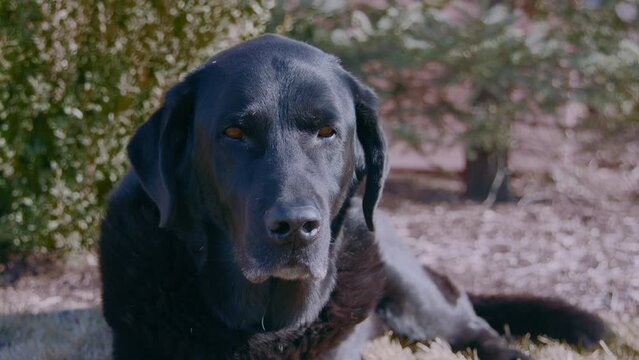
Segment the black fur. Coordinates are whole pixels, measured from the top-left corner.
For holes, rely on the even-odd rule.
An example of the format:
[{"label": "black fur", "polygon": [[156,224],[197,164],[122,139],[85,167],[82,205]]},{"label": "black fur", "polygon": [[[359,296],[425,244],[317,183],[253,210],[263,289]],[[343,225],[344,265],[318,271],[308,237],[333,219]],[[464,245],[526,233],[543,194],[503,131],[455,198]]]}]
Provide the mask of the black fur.
[{"label": "black fur", "polygon": [[[513,349],[483,320],[476,315],[465,293],[443,276],[423,270],[384,220],[374,216],[387,168],[385,142],[377,115],[375,94],[340,67],[336,59],[311,46],[269,34],[237,46],[215,56],[168,92],[163,105],[134,135],[128,147],[132,168],[110,197],[99,242],[103,292],[104,315],[113,332],[115,359],[272,359],[357,358],[365,338],[381,334],[382,329],[371,325],[382,319],[397,333],[418,341],[441,336],[456,347],[475,346],[483,359],[527,358]],[[512,331],[524,330],[560,336],[589,346],[602,335],[603,324],[593,315],[563,304],[528,299],[504,304],[504,311],[492,309],[497,300],[475,298],[477,311],[498,328],[510,321]],[[353,196],[361,181],[365,188],[362,202]],[[526,314],[566,320],[532,321]],[[242,137],[227,136],[228,128],[241,128]],[[335,130],[332,136],[318,136],[324,126]]]},{"label": "black fur", "polygon": [[578,345],[589,348],[595,346],[599,340],[607,336],[608,331],[603,321],[597,316],[575,307],[562,300],[555,298],[545,298],[521,295],[506,296],[484,295],[469,294],[475,311],[478,315],[486,320],[492,327],[503,334],[507,325],[511,335],[524,335],[529,333],[533,336],[544,335],[558,339],[562,339],[573,345]]}]

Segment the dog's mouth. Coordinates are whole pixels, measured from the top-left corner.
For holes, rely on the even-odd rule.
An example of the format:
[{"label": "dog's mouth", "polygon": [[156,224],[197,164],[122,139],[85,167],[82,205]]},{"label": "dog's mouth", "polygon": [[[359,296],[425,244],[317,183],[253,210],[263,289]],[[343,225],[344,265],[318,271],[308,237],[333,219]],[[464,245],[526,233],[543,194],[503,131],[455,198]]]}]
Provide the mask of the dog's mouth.
[{"label": "dog's mouth", "polygon": [[248,264],[243,265],[239,264],[245,278],[252,283],[261,283],[271,278],[293,281],[317,281],[321,280],[326,276],[328,269],[327,261],[307,261],[305,257],[295,253],[292,253],[282,257],[276,261],[261,261],[255,258],[247,259]]},{"label": "dog's mouth", "polygon": [[320,280],[314,278],[308,266],[303,264],[292,263],[285,266],[279,268],[272,273],[273,277],[282,279],[287,280],[306,280],[310,279],[315,280]]}]

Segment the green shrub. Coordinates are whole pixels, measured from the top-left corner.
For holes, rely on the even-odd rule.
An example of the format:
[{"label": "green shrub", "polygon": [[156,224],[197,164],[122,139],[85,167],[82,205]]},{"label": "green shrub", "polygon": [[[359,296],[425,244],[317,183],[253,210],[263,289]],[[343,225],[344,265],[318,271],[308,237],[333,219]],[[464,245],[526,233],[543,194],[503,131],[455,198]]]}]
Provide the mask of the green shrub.
[{"label": "green shrub", "polygon": [[0,143],[0,260],[9,254],[39,251],[58,253],[91,246],[95,239],[105,197],[128,167],[125,146],[134,128],[146,119],[159,104],[164,91],[181,76],[201,63],[219,49],[261,33],[269,17],[270,2],[266,0],[204,1],[178,1],[158,0],[149,2],[109,0],[105,1],[75,0],[55,2],[44,0],[20,1],[6,0],[0,2]]}]

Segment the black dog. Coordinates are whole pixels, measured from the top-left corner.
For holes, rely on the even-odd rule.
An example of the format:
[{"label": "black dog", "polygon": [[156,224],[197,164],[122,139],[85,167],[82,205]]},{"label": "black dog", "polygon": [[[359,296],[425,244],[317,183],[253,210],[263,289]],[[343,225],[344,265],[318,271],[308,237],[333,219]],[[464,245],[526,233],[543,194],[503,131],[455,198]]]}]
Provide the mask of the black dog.
[{"label": "black dog", "polygon": [[[128,147],[132,168],[110,198],[100,240],[104,314],[114,333],[114,359],[291,359],[300,358],[357,359],[364,342],[388,328],[415,341],[442,337],[456,347],[475,346],[483,359],[513,359],[526,357],[513,349],[495,332],[508,322],[513,333],[533,331],[592,346],[606,330],[600,318],[558,301],[523,298],[470,298],[446,278],[420,266],[396,236],[382,214],[372,216],[386,175],[385,142],[377,119],[375,94],[342,69],[335,58],[307,44],[268,34],[218,54],[169,91],[162,106],[135,134]],[[365,181],[363,201],[353,196],[360,181]]]}]

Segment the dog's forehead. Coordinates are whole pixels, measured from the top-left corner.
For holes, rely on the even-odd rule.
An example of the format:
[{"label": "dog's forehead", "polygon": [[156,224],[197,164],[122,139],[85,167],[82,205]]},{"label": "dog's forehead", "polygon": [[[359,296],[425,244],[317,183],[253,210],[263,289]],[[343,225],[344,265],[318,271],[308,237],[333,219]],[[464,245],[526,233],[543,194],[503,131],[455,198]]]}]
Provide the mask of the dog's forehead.
[{"label": "dog's forehead", "polygon": [[224,66],[242,67],[246,65],[251,66],[257,66],[267,63],[275,57],[283,57],[291,59],[297,59],[316,66],[322,66],[334,64],[337,65],[338,61],[334,56],[330,55],[315,47],[300,41],[295,40],[272,34],[267,34],[237,45],[219,53],[212,58],[211,62]]},{"label": "dog's forehead", "polygon": [[230,113],[270,112],[272,117],[276,111],[278,116],[289,115],[316,110],[325,113],[342,113],[352,105],[351,93],[343,76],[344,72],[335,58],[310,45],[278,36],[268,35],[238,45],[215,56],[208,65],[209,70],[200,80],[200,85],[207,89],[203,92],[205,97],[218,97],[220,103],[224,103],[224,110]]}]

